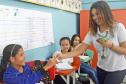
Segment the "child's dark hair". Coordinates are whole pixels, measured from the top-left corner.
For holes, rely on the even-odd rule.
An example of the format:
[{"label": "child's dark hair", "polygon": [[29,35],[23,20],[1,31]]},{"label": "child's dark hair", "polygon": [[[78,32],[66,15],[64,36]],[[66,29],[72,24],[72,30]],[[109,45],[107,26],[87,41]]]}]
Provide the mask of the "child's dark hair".
[{"label": "child's dark hair", "polygon": [[80,38],[80,42],[81,44],[81,40],[80,35],[76,34],[74,34],[71,39],[71,46],[75,45],[73,43],[76,37],[79,37]]},{"label": "child's dark hair", "polygon": [[[61,45],[61,42],[64,40],[68,40],[70,45],[72,44],[71,43],[71,41],[69,37],[62,37],[60,40],[59,44]],[[70,47],[68,51],[69,53],[71,50],[71,46]]]},{"label": "child's dark hair", "polygon": [[3,75],[6,69],[8,64],[10,64],[10,61],[9,60],[11,56],[15,57],[18,52],[21,47],[22,49],[22,46],[17,44],[11,44],[9,45],[8,45],[4,48],[3,53],[2,60],[1,58],[0,71],[0,78],[1,82],[3,79]]}]

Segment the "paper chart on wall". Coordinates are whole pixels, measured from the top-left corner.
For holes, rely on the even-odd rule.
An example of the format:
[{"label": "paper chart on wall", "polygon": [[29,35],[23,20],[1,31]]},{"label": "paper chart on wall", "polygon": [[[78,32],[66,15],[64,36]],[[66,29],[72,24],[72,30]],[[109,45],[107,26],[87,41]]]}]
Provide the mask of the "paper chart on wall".
[{"label": "paper chart on wall", "polygon": [[41,12],[40,11],[24,9],[20,8],[12,7],[8,6],[0,5],[0,54],[1,56],[4,47],[9,44],[18,44],[22,45],[25,50],[37,48],[46,46],[51,44],[54,43],[53,28],[52,20],[52,16],[51,13]]}]

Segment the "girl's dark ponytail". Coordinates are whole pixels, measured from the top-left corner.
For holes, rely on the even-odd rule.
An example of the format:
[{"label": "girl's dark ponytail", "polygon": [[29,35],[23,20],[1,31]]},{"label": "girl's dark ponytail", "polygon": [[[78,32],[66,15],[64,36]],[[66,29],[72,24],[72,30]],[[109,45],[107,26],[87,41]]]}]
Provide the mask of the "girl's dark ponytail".
[{"label": "girl's dark ponytail", "polygon": [[15,54],[17,54],[19,49],[23,47],[22,46],[15,44],[11,44],[9,45],[8,45],[4,48],[3,53],[2,60],[1,58],[0,71],[0,81],[4,80],[3,79],[3,75],[7,67],[10,63],[9,58],[10,60],[10,56],[14,56],[13,57],[17,55]]}]

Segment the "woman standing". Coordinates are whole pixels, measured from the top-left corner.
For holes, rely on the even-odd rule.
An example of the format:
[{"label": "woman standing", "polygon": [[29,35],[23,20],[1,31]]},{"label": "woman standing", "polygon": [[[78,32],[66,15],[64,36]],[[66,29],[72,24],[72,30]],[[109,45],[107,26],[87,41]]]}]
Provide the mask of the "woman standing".
[{"label": "woman standing", "polygon": [[62,54],[57,55],[59,59],[62,59],[76,56],[83,52],[92,44],[94,45],[97,50],[98,54],[97,72],[97,76],[98,78],[99,84],[121,84],[126,74],[126,30],[123,24],[121,23],[116,22],[113,17],[112,14],[111,10],[107,3],[104,1],[98,1],[94,3],[93,4],[90,9],[90,15],[89,26],[90,30],[87,34],[83,42],[73,51],[69,53],[61,55]]}]

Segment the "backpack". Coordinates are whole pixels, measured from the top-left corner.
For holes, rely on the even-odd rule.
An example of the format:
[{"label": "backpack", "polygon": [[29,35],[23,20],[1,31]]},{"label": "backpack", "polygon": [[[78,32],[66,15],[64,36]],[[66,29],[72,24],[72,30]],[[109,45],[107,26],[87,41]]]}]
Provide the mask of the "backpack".
[{"label": "backpack", "polygon": [[35,60],[34,63],[35,65],[32,69],[32,71],[40,71],[43,75],[44,77],[39,81],[37,82],[40,83],[41,81],[45,84],[51,84],[50,76],[49,76],[48,72],[46,72],[43,68],[46,63],[41,63],[41,61],[39,60]]}]

